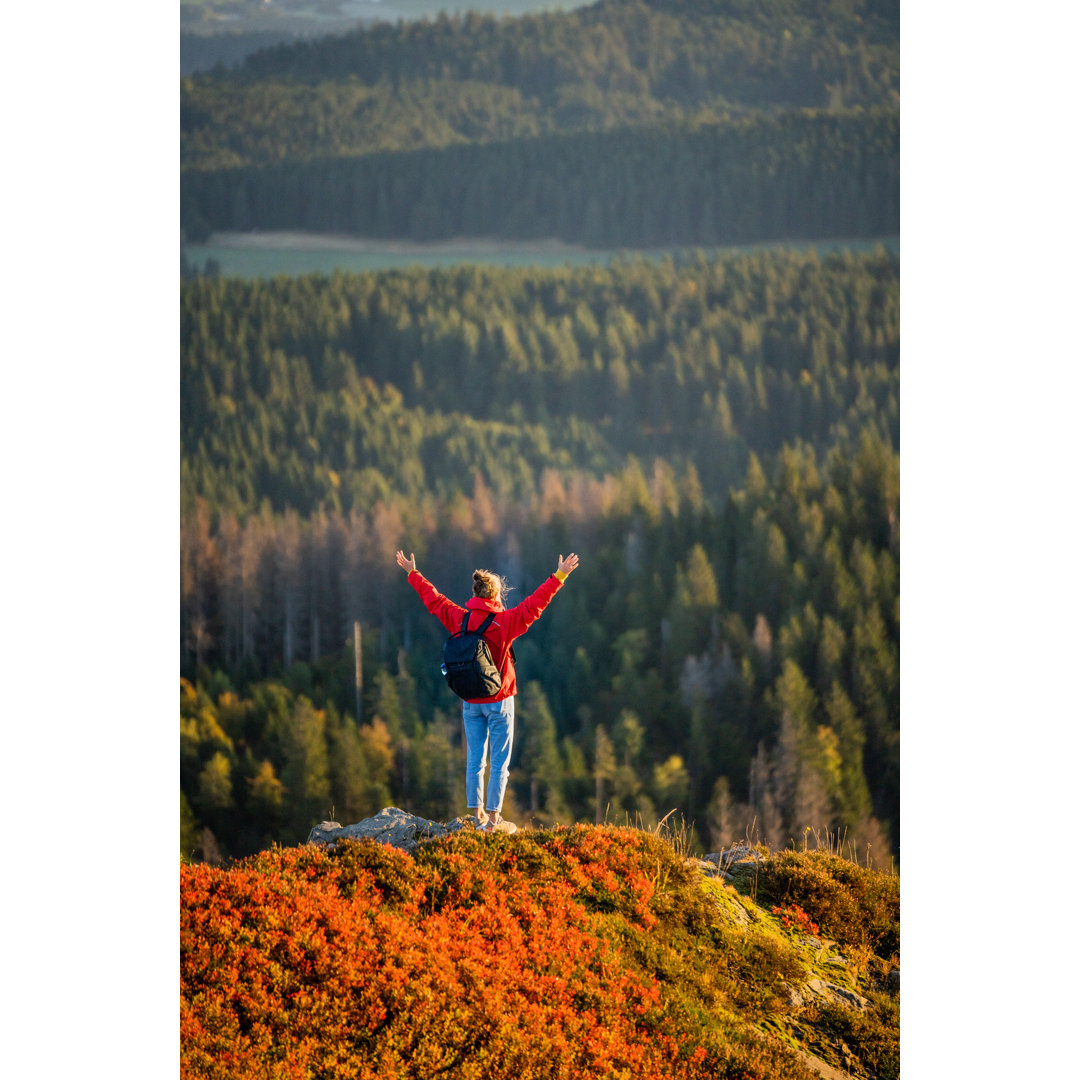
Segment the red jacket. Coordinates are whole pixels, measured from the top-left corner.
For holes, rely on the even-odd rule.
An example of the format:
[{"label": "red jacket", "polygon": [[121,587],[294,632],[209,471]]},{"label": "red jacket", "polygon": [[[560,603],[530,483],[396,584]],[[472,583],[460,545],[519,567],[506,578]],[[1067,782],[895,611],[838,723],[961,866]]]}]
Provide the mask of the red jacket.
[{"label": "red jacket", "polygon": [[553,573],[531,595],[511,609],[506,609],[496,600],[472,597],[464,608],[445,597],[416,569],[408,574],[408,581],[418,593],[429,612],[436,616],[447,630],[452,633],[459,631],[467,607],[470,614],[466,629],[476,629],[489,612],[496,612],[496,617],[484,635],[502,678],[501,690],[494,696],[475,700],[484,703],[499,701],[516,694],[516,674],[510,648],[513,641],[524,633],[539,617],[563,583]]}]

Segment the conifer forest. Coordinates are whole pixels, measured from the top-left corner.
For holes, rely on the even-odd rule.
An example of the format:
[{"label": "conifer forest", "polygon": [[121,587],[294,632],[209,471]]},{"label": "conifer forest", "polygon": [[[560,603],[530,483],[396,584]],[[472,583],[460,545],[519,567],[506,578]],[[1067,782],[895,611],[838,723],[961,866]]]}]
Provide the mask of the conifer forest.
[{"label": "conifer forest", "polygon": [[426,612],[393,559],[402,547],[440,591],[464,604],[474,568],[489,567],[511,580],[510,605],[527,596],[574,550],[582,563],[516,649],[520,692],[506,816],[519,823],[656,822],[674,809],[706,851],[753,832],[774,847],[840,832],[882,866],[899,856],[899,257],[886,251],[705,250],[739,242],[890,237],[899,233],[899,6],[884,0],[606,0],[574,11],[506,18],[471,14],[392,24],[266,49],[233,66],[181,81],[181,225],[189,241],[222,230],[281,229],[424,240],[452,237],[550,238],[611,248],[678,247],[675,255],[619,254],[606,265],[544,269],[473,265],[261,278],[186,275],[180,286],[181,510],[181,851],[208,862],[302,841],[321,819],[351,823],[393,804],[442,822],[465,812],[461,706],[439,675],[443,628]]}]

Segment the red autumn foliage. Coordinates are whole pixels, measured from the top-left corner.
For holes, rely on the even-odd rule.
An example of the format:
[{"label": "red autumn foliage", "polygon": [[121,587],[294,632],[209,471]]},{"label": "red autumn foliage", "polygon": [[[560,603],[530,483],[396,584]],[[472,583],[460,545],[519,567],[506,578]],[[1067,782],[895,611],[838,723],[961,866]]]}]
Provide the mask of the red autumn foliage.
[{"label": "red autumn foliage", "polygon": [[440,1076],[561,1080],[584,1078],[758,1078],[768,1074],[700,1046],[667,1022],[658,982],[634,969],[600,924],[616,915],[623,934],[645,934],[657,921],[649,906],[655,890],[644,843],[634,831],[573,828],[542,834],[539,839],[489,838],[466,832],[420,850],[415,858],[370,841],[339,844],[333,852],[311,846],[270,851],[227,868],[184,866],[181,875],[181,1076],[237,1079],[327,1077],[381,1080]]},{"label": "red autumn foliage", "polygon": [[807,913],[799,905],[791,905],[786,907],[772,906],[772,913],[781,915],[781,923],[787,929],[792,929],[797,933],[802,933],[815,936],[819,933],[819,925],[812,921]]}]

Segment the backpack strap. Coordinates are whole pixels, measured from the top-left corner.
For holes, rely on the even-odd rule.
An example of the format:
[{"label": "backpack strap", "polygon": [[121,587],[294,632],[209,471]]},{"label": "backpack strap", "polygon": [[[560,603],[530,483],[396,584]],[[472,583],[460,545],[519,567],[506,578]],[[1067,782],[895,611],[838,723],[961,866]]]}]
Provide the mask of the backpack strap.
[{"label": "backpack strap", "polygon": [[[482,636],[494,620],[494,613],[489,613],[487,617],[473,633]],[[467,609],[466,610],[462,620],[460,632],[463,634],[467,632],[467,626],[471,611]]]}]

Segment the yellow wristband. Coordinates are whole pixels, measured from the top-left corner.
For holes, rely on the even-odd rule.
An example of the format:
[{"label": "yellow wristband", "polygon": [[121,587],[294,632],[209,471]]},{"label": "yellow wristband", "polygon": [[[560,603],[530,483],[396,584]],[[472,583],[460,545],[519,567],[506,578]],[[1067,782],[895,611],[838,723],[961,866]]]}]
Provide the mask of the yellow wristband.
[{"label": "yellow wristband", "polygon": [[568,576],[568,573],[561,570],[555,570],[554,575],[560,582],[564,582]]}]

